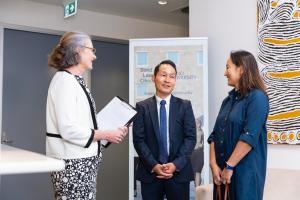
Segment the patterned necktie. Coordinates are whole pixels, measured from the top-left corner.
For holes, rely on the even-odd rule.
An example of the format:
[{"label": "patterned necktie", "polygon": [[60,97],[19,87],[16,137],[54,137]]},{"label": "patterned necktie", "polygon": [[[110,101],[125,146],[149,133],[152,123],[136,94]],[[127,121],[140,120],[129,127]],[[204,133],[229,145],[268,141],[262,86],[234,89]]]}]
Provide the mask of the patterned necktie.
[{"label": "patterned necktie", "polygon": [[168,158],[167,143],[167,121],[166,110],[165,106],[166,102],[165,100],[161,100],[160,105],[160,133],[159,150],[159,161],[163,164],[168,162]]}]

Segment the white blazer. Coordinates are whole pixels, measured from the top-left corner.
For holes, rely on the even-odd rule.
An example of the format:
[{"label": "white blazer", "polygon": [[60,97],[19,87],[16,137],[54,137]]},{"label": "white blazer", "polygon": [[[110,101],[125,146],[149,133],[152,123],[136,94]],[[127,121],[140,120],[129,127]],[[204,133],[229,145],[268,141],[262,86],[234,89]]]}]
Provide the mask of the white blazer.
[{"label": "white blazer", "polygon": [[97,142],[93,140],[94,134],[94,127],[89,104],[87,97],[82,88],[73,75],[63,71],[58,71],[54,76],[50,84],[48,91],[46,111],[46,123],[47,127],[46,148],[46,155],[57,158],[64,159],[70,159],[90,157],[97,155],[98,151],[98,146]]}]

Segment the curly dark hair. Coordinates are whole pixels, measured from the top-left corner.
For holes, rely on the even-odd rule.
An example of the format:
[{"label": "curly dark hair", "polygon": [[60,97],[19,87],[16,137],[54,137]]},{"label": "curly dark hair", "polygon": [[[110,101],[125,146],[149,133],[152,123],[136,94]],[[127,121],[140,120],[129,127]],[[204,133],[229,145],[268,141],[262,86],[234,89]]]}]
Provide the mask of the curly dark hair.
[{"label": "curly dark hair", "polygon": [[90,36],[84,33],[80,32],[68,32],[64,33],[60,40],[58,45],[54,48],[48,57],[48,64],[49,66],[59,70],[65,69],[71,66],[76,65],[80,62],[80,57],[77,51],[77,48],[80,47],[85,46],[85,43],[87,39],[91,39]]}]

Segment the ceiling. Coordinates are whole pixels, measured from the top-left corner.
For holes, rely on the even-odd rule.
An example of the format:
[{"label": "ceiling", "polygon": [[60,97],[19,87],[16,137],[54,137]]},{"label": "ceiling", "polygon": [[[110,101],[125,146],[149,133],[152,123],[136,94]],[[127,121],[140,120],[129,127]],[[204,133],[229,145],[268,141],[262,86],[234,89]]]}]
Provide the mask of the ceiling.
[{"label": "ceiling", "polygon": [[[109,14],[136,18],[175,25],[183,27],[188,27],[188,22],[189,18],[188,13],[183,13],[181,10],[188,7],[189,0],[167,0],[169,4],[163,5],[158,5],[157,0],[78,0],[78,9],[80,9]],[[61,5],[67,0],[29,0],[35,2],[56,5]]]}]

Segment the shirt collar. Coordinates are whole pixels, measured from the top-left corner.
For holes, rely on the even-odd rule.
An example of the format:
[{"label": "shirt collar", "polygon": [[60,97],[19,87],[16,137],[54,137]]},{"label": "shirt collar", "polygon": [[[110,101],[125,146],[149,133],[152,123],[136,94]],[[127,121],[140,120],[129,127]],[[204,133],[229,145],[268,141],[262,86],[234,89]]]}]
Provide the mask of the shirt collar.
[{"label": "shirt collar", "polygon": [[239,99],[241,98],[240,94],[235,88],[233,89],[228,93],[230,98],[234,98]]},{"label": "shirt collar", "polygon": [[[164,100],[166,101],[166,105],[169,105],[171,97],[171,95],[167,96]],[[157,103],[160,103],[161,99],[162,101],[163,99],[156,95],[155,96]]]}]

